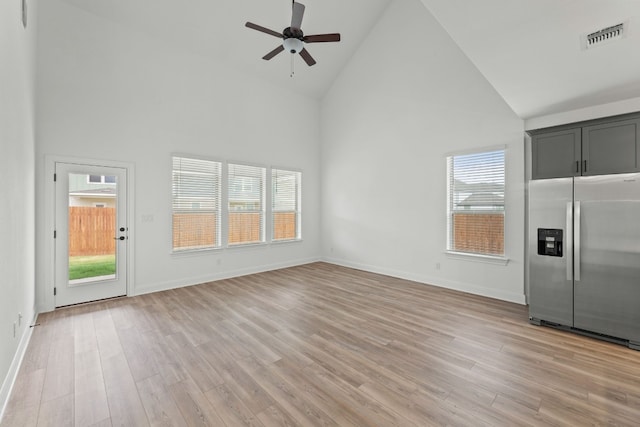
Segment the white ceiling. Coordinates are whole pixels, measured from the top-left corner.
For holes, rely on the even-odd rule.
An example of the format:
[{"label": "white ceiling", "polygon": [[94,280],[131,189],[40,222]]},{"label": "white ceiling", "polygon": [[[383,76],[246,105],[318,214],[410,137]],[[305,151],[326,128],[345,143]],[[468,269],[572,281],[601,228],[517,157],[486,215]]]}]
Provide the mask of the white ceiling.
[{"label": "white ceiling", "polygon": [[[640,0],[421,0],[479,70],[518,115],[526,118],[636,97],[640,97]],[[321,98],[392,0],[301,0],[307,6],[302,28],[306,34],[341,32],[341,43],[321,43],[306,46],[318,63],[309,69],[299,56],[295,58],[296,75],[290,79],[290,54],[282,53],[268,62],[260,58],[279,44],[277,38],[243,27],[247,20],[279,32],[290,24],[291,4],[289,0],[60,0],[69,4],[144,33],[176,47],[215,58],[242,71],[257,74],[277,84],[289,86],[302,93]],[[587,51],[581,49],[580,36],[620,22],[629,22],[627,38]]]},{"label": "white ceiling", "polygon": [[[640,96],[640,0],[421,0],[485,77],[519,116],[525,118],[561,112]],[[581,49],[581,36],[625,21],[629,22],[628,35],[624,39],[585,51]]]},{"label": "white ceiling", "polygon": [[249,21],[279,32],[290,25],[292,4],[289,0],[60,0],[66,3],[120,24],[130,27],[178,48],[214,58],[242,71],[257,74],[275,83],[291,87],[296,91],[319,98],[328,90],[333,81],[382,14],[390,0],[301,0],[306,7],[302,28],[306,35],[341,32],[342,41],[338,43],[319,43],[306,45],[307,49],[318,63],[312,67],[308,67],[299,56],[295,56],[295,77],[290,78],[291,54],[283,52],[269,61],[261,60],[263,56],[282,43],[277,38],[245,27],[245,22]]}]

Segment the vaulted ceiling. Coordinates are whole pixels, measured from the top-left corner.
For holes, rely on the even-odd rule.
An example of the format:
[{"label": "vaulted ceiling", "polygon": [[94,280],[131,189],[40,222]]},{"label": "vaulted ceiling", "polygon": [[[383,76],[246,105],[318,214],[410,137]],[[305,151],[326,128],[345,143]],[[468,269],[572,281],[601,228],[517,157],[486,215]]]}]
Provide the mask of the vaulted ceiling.
[{"label": "vaulted ceiling", "polygon": [[[526,118],[636,97],[640,97],[640,0],[420,0],[519,117]],[[301,0],[307,6],[302,27],[306,34],[341,32],[341,43],[321,43],[306,46],[318,63],[310,69],[299,57],[295,57],[295,77],[290,77],[290,54],[280,54],[268,62],[260,58],[279,44],[277,38],[243,27],[247,20],[279,32],[290,24],[291,4],[289,0],[119,0],[60,0],[116,23],[130,27],[177,48],[212,57],[242,71],[257,74],[276,84],[289,86],[304,94],[321,98],[370,31],[391,1],[419,1],[415,0]],[[585,36],[597,30],[625,22],[625,36],[619,40],[586,50],[581,47]],[[388,43],[412,42],[402,39],[402,28],[398,28],[398,37]],[[393,61],[394,57],[380,60]]]},{"label": "vaulted ceiling", "polygon": [[340,43],[319,43],[307,46],[308,50],[317,62],[311,69],[297,55],[295,59],[295,76],[290,78],[291,61],[290,54],[281,53],[270,61],[265,61],[260,58],[282,43],[277,38],[245,27],[245,23],[249,21],[279,32],[291,24],[292,0],[59,0],[93,14],[134,29],[177,48],[213,58],[241,71],[256,74],[277,84],[286,85],[301,93],[319,98],[327,91],[335,78],[384,11],[390,0],[301,0],[306,7],[302,27],[306,35],[340,32],[343,38]]},{"label": "vaulted ceiling", "polygon": [[[586,107],[640,96],[640,0],[421,0],[485,77],[519,116],[525,118]],[[586,35],[620,23],[627,23],[624,38],[587,50],[582,49],[582,40]]]}]

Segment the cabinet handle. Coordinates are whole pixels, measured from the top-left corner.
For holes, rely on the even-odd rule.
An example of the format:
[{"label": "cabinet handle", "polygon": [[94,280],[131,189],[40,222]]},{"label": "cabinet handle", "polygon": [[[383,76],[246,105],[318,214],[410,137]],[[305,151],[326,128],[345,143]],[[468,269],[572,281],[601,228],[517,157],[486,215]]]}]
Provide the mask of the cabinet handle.
[{"label": "cabinet handle", "polygon": [[584,160],[583,163],[583,172],[586,172],[587,170],[587,160]]}]

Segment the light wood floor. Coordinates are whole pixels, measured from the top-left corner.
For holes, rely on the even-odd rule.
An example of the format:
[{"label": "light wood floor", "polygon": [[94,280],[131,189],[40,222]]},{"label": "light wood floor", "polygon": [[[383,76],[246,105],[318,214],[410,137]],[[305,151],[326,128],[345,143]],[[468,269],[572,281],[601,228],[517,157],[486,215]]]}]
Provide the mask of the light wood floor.
[{"label": "light wood floor", "polygon": [[275,426],[393,426],[640,425],[640,353],[620,346],[528,324],[526,307],[321,263],[141,296],[75,307],[40,315],[1,426],[142,426],[146,425]]}]

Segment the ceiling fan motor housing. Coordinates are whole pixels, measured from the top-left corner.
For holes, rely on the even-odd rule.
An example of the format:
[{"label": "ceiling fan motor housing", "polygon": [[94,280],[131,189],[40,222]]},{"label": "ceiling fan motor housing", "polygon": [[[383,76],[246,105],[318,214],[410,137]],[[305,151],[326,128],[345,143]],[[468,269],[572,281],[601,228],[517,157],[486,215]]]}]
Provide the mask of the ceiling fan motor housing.
[{"label": "ceiling fan motor housing", "polygon": [[283,30],[283,45],[287,51],[293,54],[298,53],[304,48],[303,42],[304,34],[301,29],[288,27]]}]

